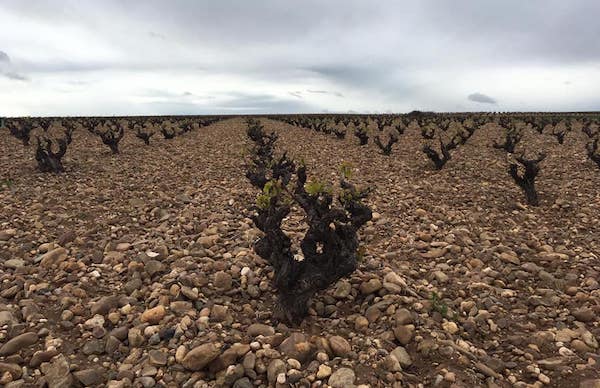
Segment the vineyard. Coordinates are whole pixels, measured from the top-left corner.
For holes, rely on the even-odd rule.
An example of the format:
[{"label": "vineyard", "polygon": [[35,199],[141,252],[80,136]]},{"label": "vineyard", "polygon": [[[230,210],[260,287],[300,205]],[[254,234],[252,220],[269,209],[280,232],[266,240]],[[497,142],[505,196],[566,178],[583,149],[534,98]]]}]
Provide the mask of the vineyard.
[{"label": "vineyard", "polygon": [[324,115],[121,117],[105,118],[6,118],[0,129],[0,384],[6,387],[46,386],[171,387],[368,387],[543,387],[599,387],[600,377],[600,116],[589,113],[438,114],[414,112],[403,115]]}]

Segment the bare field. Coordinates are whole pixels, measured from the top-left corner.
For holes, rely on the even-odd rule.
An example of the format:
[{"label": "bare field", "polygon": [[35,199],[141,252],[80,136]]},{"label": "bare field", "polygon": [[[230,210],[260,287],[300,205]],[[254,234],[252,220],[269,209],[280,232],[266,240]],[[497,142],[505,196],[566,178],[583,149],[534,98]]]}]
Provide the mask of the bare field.
[{"label": "bare field", "polygon": [[[279,133],[278,148],[295,160],[305,160],[309,177],[335,182],[341,164],[353,166],[352,182],[374,189],[365,201],[373,211],[373,218],[358,233],[364,251],[357,270],[311,299],[308,316],[298,325],[287,324],[272,316],[276,297],[271,266],[252,250],[259,232],[254,226],[248,210],[259,192],[245,178],[249,142],[244,119],[232,117],[167,140],[156,135],[147,147],[127,130],[115,156],[97,137],[78,127],[63,161],[65,172],[58,174],[37,172],[32,146],[26,148],[4,128],[0,130],[0,178],[7,179],[0,193],[0,382],[6,386],[40,386],[44,380],[54,386],[186,386],[349,386],[344,383],[372,386],[506,387],[511,386],[597,387],[584,382],[600,378],[600,190],[600,169],[586,156],[586,136],[577,126],[559,145],[554,137],[525,128],[519,148],[547,154],[536,181],[541,206],[524,205],[524,195],[508,174],[507,153],[490,146],[504,134],[495,122],[482,125],[440,170],[435,170],[422,151],[423,138],[413,124],[401,135],[390,156],[382,155],[372,143],[361,147],[350,133],[345,139],[263,118],[265,130]],[[302,213],[294,207],[283,228],[296,243],[304,231]]]}]

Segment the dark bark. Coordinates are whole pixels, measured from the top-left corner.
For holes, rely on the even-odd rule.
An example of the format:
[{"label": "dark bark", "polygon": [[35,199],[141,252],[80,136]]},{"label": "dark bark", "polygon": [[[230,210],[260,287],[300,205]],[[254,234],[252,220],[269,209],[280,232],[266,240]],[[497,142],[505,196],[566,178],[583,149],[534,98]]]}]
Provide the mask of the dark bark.
[{"label": "dark bark", "polygon": [[362,146],[367,145],[369,137],[366,128],[362,127],[359,127],[361,128],[357,128],[354,132],[354,134],[359,140],[359,144]]},{"label": "dark bark", "polygon": [[386,144],[383,144],[380,139],[379,135],[375,136],[374,141],[374,142],[380,149],[384,155],[389,156],[391,153],[393,145],[398,142],[399,138],[394,134],[390,133]]},{"label": "dark bark", "polygon": [[346,135],[346,130],[335,128],[333,128],[333,132],[338,139],[344,139]]},{"label": "dark bark", "polygon": [[506,131],[505,138],[503,143],[494,142],[493,147],[497,149],[503,149],[507,152],[511,154],[515,152],[515,148],[522,138],[522,132],[515,129],[511,129]]},{"label": "dark bark", "polygon": [[118,144],[124,135],[124,131],[123,127],[119,125],[120,126],[111,126],[107,128],[103,131],[97,131],[98,136],[101,138],[102,142],[110,148],[113,154],[118,154],[119,152]]},{"label": "dark bark", "polygon": [[537,192],[535,188],[535,180],[540,170],[539,163],[545,159],[545,154],[542,153],[538,158],[530,160],[526,159],[522,156],[515,158],[517,162],[521,164],[524,169],[523,175],[519,173],[518,165],[515,163],[511,163],[509,167],[509,173],[519,187],[523,190],[528,204],[534,206],[538,206],[539,202]]},{"label": "dark bark", "polygon": [[61,160],[66,152],[68,143],[66,139],[56,139],[55,141],[58,149],[55,152],[52,140],[44,135],[37,138],[37,145],[35,157],[38,164],[38,167],[41,172],[50,172],[59,173],[65,171]]},{"label": "dark bark", "polygon": [[24,146],[29,146],[30,142],[30,133],[33,129],[33,126],[29,122],[23,121],[19,123],[13,122],[6,122],[6,126],[9,130],[12,136],[18,139],[22,142]]},{"label": "dark bark", "polygon": [[434,164],[436,170],[442,169],[446,162],[451,159],[451,156],[448,149],[447,145],[442,141],[441,136],[439,140],[440,146],[440,153],[436,152],[428,143],[423,147],[423,151],[426,155]]},{"label": "dark bark", "polygon": [[160,130],[164,138],[169,140],[174,138],[176,136],[176,132],[173,130],[164,126],[160,128]]},{"label": "dark bark", "polygon": [[[357,231],[372,217],[371,210],[360,201],[367,196],[367,192],[361,192],[342,178],[341,184],[342,192],[338,197],[339,206],[334,204],[334,197],[329,191],[307,192],[305,186],[307,178],[305,165],[297,168],[285,155],[278,159],[274,158],[274,144],[276,136],[265,134],[261,126],[255,123],[249,123],[248,135],[254,142],[254,149],[255,154],[247,174],[252,184],[262,190],[261,200],[253,209],[253,223],[265,234],[255,242],[254,251],[272,266],[275,274],[274,281],[278,294],[277,315],[291,323],[298,323],[308,314],[308,301],[319,291],[325,289],[341,278],[350,274],[356,269],[357,263],[358,240]],[[283,219],[290,213],[292,203],[297,204],[305,212],[308,229],[300,244],[300,252],[293,252],[291,240],[281,228]],[[296,176],[296,182],[293,188],[288,188],[292,177]]]},{"label": "dark bark", "polygon": [[146,131],[140,127],[138,126],[136,130],[135,136],[144,141],[145,145],[149,145],[151,137],[154,135],[154,132]]},{"label": "dark bark", "polygon": [[600,157],[599,142],[599,138],[597,137],[592,141],[591,141],[586,144],[586,148],[588,156],[592,161],[596,163],[599,168],[600,168]]}]

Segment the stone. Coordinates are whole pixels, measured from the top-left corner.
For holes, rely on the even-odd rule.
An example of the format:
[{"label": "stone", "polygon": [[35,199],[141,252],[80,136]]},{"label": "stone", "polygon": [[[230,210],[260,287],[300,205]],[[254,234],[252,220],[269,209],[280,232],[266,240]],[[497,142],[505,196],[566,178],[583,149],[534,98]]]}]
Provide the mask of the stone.
[{"label": "stone", "polygon": [[211,236],[203,236],[198,238],[197,242],[204,248],[210,248],[215,244],[218,239],[218,235],[213,235]]},{"label": "stone", "polygon": [[326,365],[320,365],[319,367],[316,375],[317,379],[323,379],[328,378],[332,373],[332,368]]},{"label": "stone", "polygon": [[144,265],[144,271],[151,277],[158,273],[163,272],[165,268],[164,264],[157,260],[148,260]]},{"label": "stone", "polygon": [[445,331],[450,334],[455,334],[459,331],[459,327],[458,326],[455,322],[451,321],[447,321],[443,323],[442,322],[442,327],[444,330]]},{"label": "stone", "polygon": [[356,378],[355,374],[353,370],[348,368],[340,368],[331,375],[327,383],[333,388],[346,388],[353,387]]},{"label": "stone", "polygon": [[410,356],[404,347],[401,346],[397,346],[391,353],[392,357],[393,356],[399,361],[401,366],[406,367],[412,365],[412,360]]},{"label": "stone", "polygon": [[163,305],[159,305],[155,307],[147,310],[143,312],[140,318],[141,322],[153,324],[157,324],[163,319],[166,314],[166,311]]},{"label": "stone", "polygon": [[89,368],[91,369],[86,369],[74,372],[73,371],[73,376],[80,382],[85,386],[96,386],[105,383],[105,372],[94,368]]},{"label": "stone", "polygon": [[131,244],[129,243],[123,242],[125,243],[118,243],[116,246],[115,250],[118,252],[124,252],[130,249],[131,248]]},{"label": "stone", "polygon": [[390,354],[391,355],[388,355],[383,359],[381,363],[381,367],[385,370],[391,372],[398,372],[402,371],[402,368],[398,359]]},{"label": "stone", "polygon": [[444,248],[433,248],[428,251],[429,252],[423,253],[421,255],[422,257],[428,259],[432,259],[439,258],[445,255],[446,253],[446,249]]},{"label": "stone", "polygon": [[131,328],[128,332],[128,340],[130,347],[134,348],[139,347],[143,344],[145,340],[144,336],[143,336],[140,328],[134,327],[136,328]]},{"label": "stone", "polygon": [[220,271],[215,273],[214,277],[214,281],[213,283],[215,287],[216,288],[221,290],[226,291],[230,290],[232,287],[232,276],[228,273],[224,271]]},{"label": "stone", "polygon": [[10,375],[12,380],[19,379],[22,375],[22,369],[18,364],[10,363],[0,362],[0,372],[4,374],[8,372]]},{"label": "stone", "polygon": [[93,315],[98,314],[103,315],[107,314],[110,310],[115,308],[119,306],[119,301],[118,297],[114,296],[106,296],[101,298],[96,302],[92,304],[90,310]]},{"label": "stone", "polygon": [[346,280],[340,280],[337,284],[337,285],[333,293],[333,296],[337,299],[343,299],[347,298],[350,294],[352,289],[352,287],[351,283]]},{"label": "stone", "polygon": [[131,295],[134,291],[139,289],[141,288],[143,284],[142,280],[138,277],[136,277],[126,282],[123,288],[125,292],[129,295]]},{"label": "stone", "polygon": [[289,357],[300,361],[301,362],[306,362],[311,356],[314,350],[311,344],[306,341],[306,336],[300,333],[293,333],[281,343],[279,347],[280,351]]},{"label": "stone", "polygon": [[248,377],[244,377],[240,379],[239,379],[233,384],[233,388],[254,388],[254,386]]},{"label": "stone", "polygon": [[149,361],[152,365],[157,366],[163,366],[167,364],[167,354],[159,350],[150,350],[148,354]]},{"label": "stone", "polygon": [[60,235],[57,241],[58,245],[63,246],[64,246],[69,243],[74,241],[77,237],[77,235],[74,230],[69,230],[64,232],[64,233]]},{"label": "stone", "polygon": [[10,311],[0,311],[0,326],[9,325],[13,325],[17,323],[16,319]]},{"label": "stone", "polygon": [[341,357],[346,357],[351,350],[351,346],[345,338],[338,336],[333,336],[329,338],[329,344],[334,355]]},{"label": "stone", "polygon": [[280,359],[273,359],[269,364],[267,368],[267,378],[270,383],[274,383],[276,381],[279,374],[284,373],[285,375],[286,370],[286,366],[284,362]]},{"label": "stone", "polygon": [[383,286],[381,281],[377,278],[373,278],[366,282],[364,282],[360,285],[360,289],[361,293],[366,295],[374,293],[380,290]]},{"label": "stone", "polygon": [[0,356],[6,356],[14,354],[25,348],[26,348],[38,342],[39,338],[37,334],[30,332],[26,332],[15,337],[6,342],[0,349]]},{"label": "stone", "polygon": [[599,345],[597,340],[591,332],[587,331],[585,331],[582,335],[581,337],[584,343],[588,346],[594,349],[598,349]]},{"label": "stone", "polygon": [[449,278],[446,274],[441,271],[435,271],[433,274],[434,278],[440,283],[444,283],[448,282]]},{"label": "stone", "polygon": [[4,268],[15,269],[21,268],[25,266],[25,261],[22,259],[10,259],[3,262]]},{"label": "stone", "polygon": [[222,353],[214,360],[209,364],[209,372],[214,373],[224,370],[231,366],[235,364],[239,358],[243,356],[250,350],[250,346],[246,344],[238,344],[233,345]]},{"label": "stone", "polygon": [[394,315],[395,322],[399,325],[403,325],[408,324],[413,322],[413,318],[412,313],[408,310],[404,308],[397,310]]},{"label": "stone", "polygon": [[256,324],[251,324],[246,331],[249,336],[254,337],[261,335],[265,337],[270,336],[275,334],[275,331],[273,327],[265,324],[255,323]]},{"label": "stone", "polygon": [[62,262],[66,260],[68,254],[66,248],[58,247],[42,255],[40,259],[40,266],[44,268],[49,268]]},{"label": "stone", "polygon": [[82,352],[86,355],[93,355],[91,354],[98,355],[104,353],[105,349],[105,342],[101,340],[99,340],[93,339],[95,340],[90,340],[85,343],[82,348]]},{"label": "stone", "polygon": [[52,359],[51,362],[41,364],[41,370],[44,375],[49,388],[62,388],[74,386],[74,379],[70,372],[70,367],[65,356],[61,354]]},{"label": "stone", "polygon": [[600,379],[592,379],[588,380],[585,380],[580,383],[579,388],[600,388]]},{"label": "stone", "polygon": [[355,323],[355,331],[363,333],[367,331],[369,326],[369,321],[366,317],[362,316],[358,316],[355,320],[354,325]]},{"label": "stone", "polygon": [[9,229],[8,229],[0,231],[0,241],[7,241],[11,239],[16,236],[17,232],[17,230],[13,228]]},{"label": "stone", "polygon": [[213,343],[207,343],[196,347],[187,353],[183,359],[182,364],[186,369],[194,371],[198,371],[203,369],[211,362],[219,356],[220,352],[220,348]]},{"label": "stone", "polygon": [[400,325],[396,326],[393,330],[395,337],[401,345],[406,345],[410,343],[414,336],[415,332],[415,326],[411,324],[407,325]]},{"label": "stone", "polygon": [[572,314],[578,321],[583,322],[590,322],[595,320],[596,318],[595,314],[593,310],[589,308],[580,308],[576,310],[571,312],[571,316]]}]

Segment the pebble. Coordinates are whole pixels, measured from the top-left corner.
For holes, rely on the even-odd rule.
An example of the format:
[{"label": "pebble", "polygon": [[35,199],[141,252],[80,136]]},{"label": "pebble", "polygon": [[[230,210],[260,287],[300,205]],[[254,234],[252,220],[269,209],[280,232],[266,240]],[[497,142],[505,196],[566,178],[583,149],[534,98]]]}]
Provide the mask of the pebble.
[{"label": "pebble", "polygon": [[140,318],[141,322],[153,324],[157,324],[163,319],[166,314],[166,311],[163,305],[159,305],[155,307],[147,310],[143,312]]},{"label": "pebble", "polygon": [[11,339],[4,344],[0,348],[0,356],[8,356],[16,353],[23,349],[30,347],[32,345],[37,343],[39,339],[38,334],[30,332],[26,332],[15,337]]},{"label": "pebble", "polygon": [[353,386],[356,378],[355,374],[353,370],[349,368],[340,368],[331,374],[330,379],[329,377],[328,384],[333,388],[347,388]]},{"label": "pebble", "polygon": [[333,336],[329,338],[329,343],[332,351],[335,356],[342,357],[346,357],[351,350],[352,350],[350,345],[347,340],[342,337],[338,336]]},{"label": "pebble", "polygon": [[181,363],[185,368],[194,371],[198,371],[204,369],[212,361],[218,357],[221,353],[220,348],[213,343],[208,343],[196,347],[188,352],[183,359]]}]

